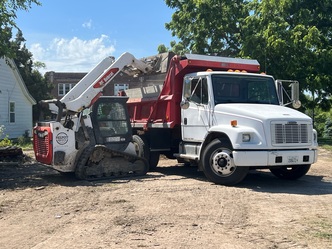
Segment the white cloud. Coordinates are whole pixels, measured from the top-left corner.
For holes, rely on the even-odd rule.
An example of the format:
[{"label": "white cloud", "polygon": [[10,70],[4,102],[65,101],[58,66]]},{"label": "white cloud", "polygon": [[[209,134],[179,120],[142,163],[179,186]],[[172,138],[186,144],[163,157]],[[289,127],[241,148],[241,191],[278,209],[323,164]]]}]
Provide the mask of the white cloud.
[{"label": "white cloud", "polygon": [[83,23],[82,26],[84,28],[91,29],[92,27],[92,21],[90,18],[90,20]]},{"label": "white cloud", "polygon": [[46,65],[46,69],[40,70],[42,74],[47,71],[70,72],[88,72],[100,61],[106,57],[112,55],[115,50],[114,45],[110,44],[109,36],[102,35],[98,38],[88,40],[84,40],[74,37],[72,39],[58,38],[53,39],[48,45],[43,45],[39,43],[32,44],[29,50],[33,53],[34,60],[44,62]]}]

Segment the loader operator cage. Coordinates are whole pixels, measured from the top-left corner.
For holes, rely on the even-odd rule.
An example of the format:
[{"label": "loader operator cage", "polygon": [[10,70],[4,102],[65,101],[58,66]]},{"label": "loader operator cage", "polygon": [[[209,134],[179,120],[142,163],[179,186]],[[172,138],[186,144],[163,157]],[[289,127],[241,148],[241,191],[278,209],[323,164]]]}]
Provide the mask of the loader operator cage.
[{"label": "loader operator cage", "polygon": [[98,105],[97,114],[97,118],[100,130],[101,133],[103,137],[118,135],[124,135],[128,133],[128,125],[126,113],[123,105],[119,103],[113,102],[103,102]]}]

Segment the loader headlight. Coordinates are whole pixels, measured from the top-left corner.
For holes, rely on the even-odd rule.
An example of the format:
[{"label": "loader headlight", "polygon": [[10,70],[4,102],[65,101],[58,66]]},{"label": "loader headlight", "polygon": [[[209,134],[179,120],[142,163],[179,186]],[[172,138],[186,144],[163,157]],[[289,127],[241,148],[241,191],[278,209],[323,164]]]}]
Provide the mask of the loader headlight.
[{"label": "loader headlight", "polygon": [[40,138],[43,138],[47,136],[48,134],[48,132],[46,131],[42,132],[37,132],[37,136]]},{"label": "loader headlight", "polygon": [[251,138],[250,134],[242,134],[242,142],[250,142]]}]

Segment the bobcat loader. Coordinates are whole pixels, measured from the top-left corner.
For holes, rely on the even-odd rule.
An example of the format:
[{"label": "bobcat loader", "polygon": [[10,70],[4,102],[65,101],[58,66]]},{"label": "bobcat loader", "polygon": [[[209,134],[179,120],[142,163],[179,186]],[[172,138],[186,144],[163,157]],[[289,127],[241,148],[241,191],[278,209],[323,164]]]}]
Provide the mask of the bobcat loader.
[{"label": "bobcat loader", "polygon": [[113,57],[108,57],[103,60],[62,98],[58,99],[41,101],[52,113],[56,114],[55,120],[38,122],[33,130],[33,143],[36,160],[60,172],[74,172],[77,178],[89,180],[133,176],[146,174],[149,167],[147,161],[137,153],[142,149],[136,148],[140,143],[133,143],[132,132],[126,103],[127,97],[117,96],[107,97],[102,95],[103,88],[121,71],[131,75],[146,73],[150,71],[151,67],[128,53],[123,53],[115,62]]}]

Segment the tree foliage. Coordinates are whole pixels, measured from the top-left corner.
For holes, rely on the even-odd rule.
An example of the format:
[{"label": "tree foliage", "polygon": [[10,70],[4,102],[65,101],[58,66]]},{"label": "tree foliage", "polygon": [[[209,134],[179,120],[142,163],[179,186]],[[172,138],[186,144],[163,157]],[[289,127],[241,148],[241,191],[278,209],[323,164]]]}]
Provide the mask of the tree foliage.
[{"label": "tree foliage", "polygon": [[184,47],[188,48],[192,53],[215,54],[220,54],[224,56],[232,55],[237,55],[240,48],[239,37],[240,39],[240,29],[239,22],[248,15],[245,8],[245,1],[241,0],[189,0],[185,1],[181,0],[165,0],[166,4],[170,7],[175,9],[170,22],[165,25],[167,29],[172,31],[172,35],[179,38]]},{"label": "tree foliage", "polygon": [[301,82],[302,90],[309,93],[313,97],[311,102],[308,103],[308,107],[312,108],[319,103],[323,109],[327,110],[331,107],[329,99],[331,91],[332,75],[329,69],[332,64],[332,19],[330,15],[332,8],[332,1],[325,0],[321,1],[301,0],[262,0],[264,1],[254,0],[248,6],[252,14],[245,18],[242,25],[241,40],[242,47],[240,55],[252,57],[258,59],[262,64],[263,70],[279,78],[290,78],[299,80]]},{"label": "tree foliage", "polygon": [[10,45],[10,41],[12,37],[12,32],[13,28],[19,29],[16,24],[15,20],[17,16],[16,15],[16,11],[21,10],[28,11],[31,7],[33,3],[37,5],[41,5],[39,1],[35,0],[0,0],[0,57],[14,58],[16,52],[12,50]]},{"label": "tree foliage", "polygon": [[170,44],[170,48],[167,47],[163,44],[159,45],[157,51],[158,49],[158,53],[171,52],[173,52],[178,55],[182,55],[186,53],[189,53],[189,51],[181,42],[171,41]]},{"label": "tree foliage", "polygon": [[332,65],[332,1],[328,0],[313,1],[309,0],[232,0],[165,0],[166,4],[175,11],[170,22],[166,24],[166,28],[172,31],[172,36],[177,36],[182,44],[193,53],[218,54],[225,56],[256,58],[260,63],[262,70],[278,78],[285,79],[294,79],[300,82],[304,107],[311,109],[314,115],[315,106],[319,105],[322,111],[328,111],[331,107],[332,79],[331,69]]},{"label": "tree foliage", "polygon": [[330,139],[332,136],[332,121],[330,117],[328,117],[325,122],[324,130],[323,135],[324,138],[326,138]]},{"label": "tree foliage", "polygon": [[[52,87],[47,81],[41,74],[38,70],[40,66],[41,67],[45,65],[40,62],[33,62],[33,56],[31,52],[26,48],[25,44],[25,40],[21,31],[18,32],[14,40],[10,42],[10,47],[12,51],[15,51],[14,61],[27,87],[29,92],[34,98],[38,102],[41,100],[50,98],[49,94],[52,88]],[[33,108],[33,120],[37,120],[41,111],[39,105],[35,105]]]}]

